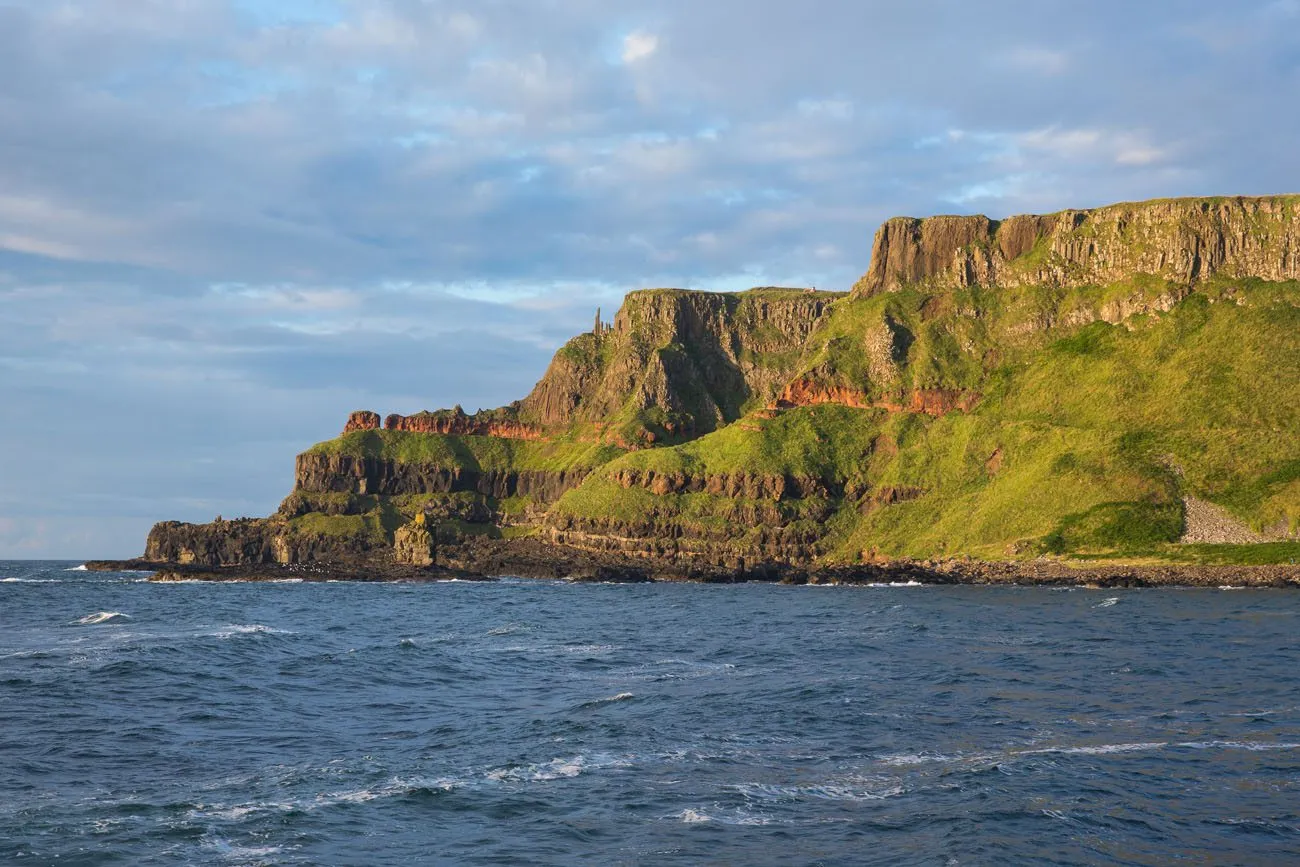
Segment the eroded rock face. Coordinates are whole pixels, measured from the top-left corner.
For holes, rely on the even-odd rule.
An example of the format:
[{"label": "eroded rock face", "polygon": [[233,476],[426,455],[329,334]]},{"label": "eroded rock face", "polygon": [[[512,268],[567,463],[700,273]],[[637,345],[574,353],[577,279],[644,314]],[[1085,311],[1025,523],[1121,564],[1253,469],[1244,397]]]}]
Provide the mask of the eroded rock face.
[{"label": "eroded rock face", "polygon": [[1275,281],[1300,279],[1300,197],[1229,198],[1164,200],[1042,215],[1018,216],[999,222],[980,216],[964,217],[898,218],[887,221],[875,235],[870,269],[854,288],[854,294],[868,295],[926,281],[955,286],[1013,287],[1040,284],[1075,287],[1113,284],[1144,273],[1185,285],[1214,276],[1251,277]]},{"label": "eroded rock face", "polygon": [[615,471],[610,478],[624,488],[641,487],[658,495],[692,493],[702,493],[754,500],[775,500],[838,495],[840,486],[815,477],[740,473],[696,475],[684,473],[658,473],[653,470],[629,468]]},{"label": "eroded rock face", "polygon": [[375,430],[380,428],[381,422],[379,415],[371,410],[353,411],[349,416],[343,430],[344,435],[355,431]]},{"label": "eroded rock face", "polygon": [[977,405],[981,397],[979,393],[966,390],[938,388],[913,389],[907,392],[874,398],[857,389],[800,378],[787,386],[773,408],[781,409],[824,404],[835,404],[864,409],[882,409],[892,412],[921,413],[937,417],[956,411],[969,412]]},{"label": "eroded rock face", "polygon": [[[520,404],[520,415],[545,427],[564,426],[580,420],[598,423],[629,406],[663,411],[662,436],[699,435],[738,418],[742,406],[754,396],[770,401],[794,372],[798,350],[837,294],[825,292],[756,290],[738,295],[678,290],[647,290],[628,294],[610,329],[600,334],[581,334],[558,352],[541,381]],[[659,434],[652,432],[643,441],[625,444],[639,447],[654,442]]]},{"label": "eroded rock face", "polygon": [[429,566],[434,563],[436,552],[435,539],[426,525],[423,513],[420,513],[409,523],[395,530],[393,546],[393,560],[399,564],[417,566]]},{"label": "eroded rock face", "polygon": [[430,494],[470,491],[499,499],[515,496],[529,496],[541,502],[552,502],[584,480],[589,470],[548,471],[532,470],[479,471],[400,462],[388,459],[302,453],[296,460],[295,485],[297,490],[321,493],[347,493],[369,495]]},{"label": "eroded rock face", "polygon": [[160,522],[152,528],[147,539],[144,560],[210,566],[285,564],[348,560],[365,557],[376,548],[377,541],[364,535],[342,536],[294,532],[286,521],[274,517],[265,519],[218,520],[207,524]]},{"label": "eroded rock face", "polygon": [[239,519],[230,521],[219,520],[206,524],[191,524],[172,521],[158,523],[151,529],[146,542],[145,560],[205,565],[258,564],[277,562],[273,541],[279,530],[266,519]]},{"label": "eroded rock face", "polygon": [[543,431],[535,426],[522,423],[508,418],[501,411],[468,415],[458,407],[449,411],[427,412],[406,416],[391,414],[385,419],[384,427],[389,430],[459,436],[472,435],[534,440],[543,438]]}]

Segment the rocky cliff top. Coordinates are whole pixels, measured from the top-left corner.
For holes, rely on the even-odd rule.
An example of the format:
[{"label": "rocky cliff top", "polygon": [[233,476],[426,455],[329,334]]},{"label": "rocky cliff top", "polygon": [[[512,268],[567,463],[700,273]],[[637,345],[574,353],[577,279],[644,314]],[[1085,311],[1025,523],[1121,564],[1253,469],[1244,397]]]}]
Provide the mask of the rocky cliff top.
[{"label": "rocky cliff top", "polygon": [[957,286],[997,286],[1052,285],[1068,287],[1111,284],[1145,273],[1185,285],[1217,275],[1236,278],[1253,277],[1274,281],[1300,279],[1300,196],[1171,199],[1118,204],[1100,208],[1011,217],[1000,221],[983,216],[939,216],[923,219],[902,217],[889,220],[876,233],[869,270],[852,289],[855,296],[867,296],[917,283]]}]

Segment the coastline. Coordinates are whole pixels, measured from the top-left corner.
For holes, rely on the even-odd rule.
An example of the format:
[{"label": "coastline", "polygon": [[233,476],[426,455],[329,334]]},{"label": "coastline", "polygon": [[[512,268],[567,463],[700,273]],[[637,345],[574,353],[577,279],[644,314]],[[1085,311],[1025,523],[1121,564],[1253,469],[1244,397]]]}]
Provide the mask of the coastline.
[{"label": "coastline", "polygon": [[600,553],[530,540],[496,541],[442,550],[435,564],[428,566],[397,565],[377,558],[293,564],[266,563],[217,566],[143,560],[92,560],[84,564],[89,571],[137,571],[153,573],[149,580],[157,582],[200,581],[334,581],[379,582],[490,581],[504,576],[595,583],[689,582],[694,583],[776,583],[790,585],[857,585],[880,584],[1058,586],[1110,588],[1191,587],[1300,588],[1300,565],[1215,565],[1131,563],[1048,559],[1022,561],[934,560],[903,560],[848,566],[795,565],[773,562],[724,566],[660,558],[646,558]]}]

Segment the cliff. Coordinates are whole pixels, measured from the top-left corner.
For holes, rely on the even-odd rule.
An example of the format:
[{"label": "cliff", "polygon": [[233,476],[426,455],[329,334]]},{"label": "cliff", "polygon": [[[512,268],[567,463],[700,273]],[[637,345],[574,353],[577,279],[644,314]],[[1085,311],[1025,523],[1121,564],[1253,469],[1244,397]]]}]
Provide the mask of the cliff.
[{"label": "cliff", "polygon": [[1061,287],[1102,286],[1146,274],[1186,286],[1216,276],[1284,281],[1300,279],[1300,196],[1164,200],[994,220],[981,216],[942,216],[926,219],[898,218],[888,221],[875,235],[870,268],[852,291],[860,297],[922,282],[952,286],[1018,287],[1038,284]]},{"label": "cliff", "polygon": [[[507,406],[466,415],[459,407],[404,416],[355,411],[339,436],[298,456],[294,490],[271,518],[201,525],[159,524],[149,538],[150,558],[212,565],[333,561],[451,566],[508,561],[474,546],[528,537],[531,575],[540,551],[557,550],[555,564],[656,558],[655,574],[742,575],[959,555],[994,560],[1069,557],[1207,562],[1285,562],[1300,555],[1300,248],[1300,197],[1164,200],[1001,220],[970,216],[890,220],[877,232],[870,268],[849,294],[766,288],[728,294],[662,289],[631,292],[609,326],[600,322],[562,347],[531,394]],[[1195,525],[1203,514],[1215,515],[1215,534]]]},{"label": "cliff", "polygon": [[629,293],[609,329],[582,335],[567,343],[556,355],[542,379],[519,405],[519,418],[548,429],[575,425],[627,448],[690,438],[733,422],[747,410],[774,400],[796,365],[802,345],[830,304],[841,295],[836,293],[765,288],[741,293],[711,293],[664,289]]}]

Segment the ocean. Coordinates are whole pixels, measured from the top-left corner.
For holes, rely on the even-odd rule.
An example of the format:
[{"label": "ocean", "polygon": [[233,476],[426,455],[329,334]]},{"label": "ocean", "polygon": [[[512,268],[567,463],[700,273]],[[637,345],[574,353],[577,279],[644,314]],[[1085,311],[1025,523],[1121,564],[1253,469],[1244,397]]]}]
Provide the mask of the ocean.
[{"label": "ocean", "polygon": [[0,562],[0,863],[21,865],[798,864],[1277,864],[1300,861],[1300,594],[1280,590],[1109,590],[952,586],[588,585],[554,582],[151,584],[141,575],[69,571],[76,563]]}]

